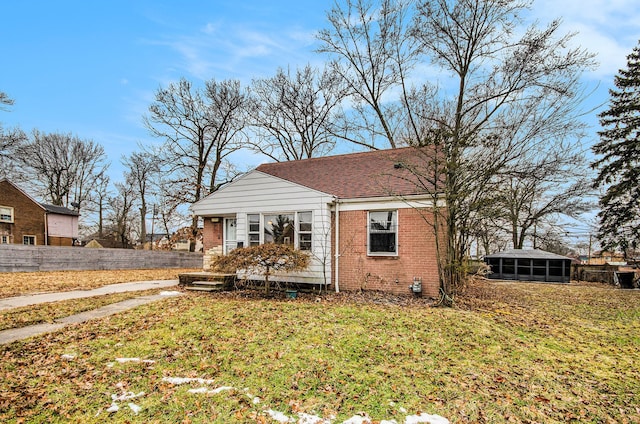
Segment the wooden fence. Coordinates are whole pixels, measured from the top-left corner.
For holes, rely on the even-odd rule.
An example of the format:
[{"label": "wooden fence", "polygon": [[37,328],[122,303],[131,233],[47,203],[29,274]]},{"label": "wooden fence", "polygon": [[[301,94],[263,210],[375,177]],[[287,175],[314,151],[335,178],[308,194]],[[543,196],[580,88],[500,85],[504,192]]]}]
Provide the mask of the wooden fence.
[{"label": "wooden fence", "polygon": [[152,251],[125,249],[120,249],[40,246],[6,245],[0,244],[0,272],[23,272],[73,270],[99,270],[132,269],[179,268],[202,268],[203,261],[201,253],[181,252]]}]

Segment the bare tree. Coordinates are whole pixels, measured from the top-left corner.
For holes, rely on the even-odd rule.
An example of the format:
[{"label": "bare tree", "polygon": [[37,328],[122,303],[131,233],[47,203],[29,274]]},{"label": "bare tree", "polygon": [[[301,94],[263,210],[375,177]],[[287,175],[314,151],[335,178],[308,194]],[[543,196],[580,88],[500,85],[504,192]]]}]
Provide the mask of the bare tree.
[{"label": "bare tree", "polygon": [[395,148],[403,141],[399,139],[399,126],[404,118],[397,94],[407,91],[408,74],[415,65],[419,54],[415,38],[409,37],[407,31],[411,15],[410,1],[400,0],[382,0],[374,2],[367,0],[346,0],[343,6],[336,3],[328,14],[329,28],[321,30],[317,36],[321,44],[319,52],[329,54],[334,60],[331,65],[333,72],[343,80],[353,103],[351,111],[344,117],[342,129],[335,134],[356,144],[372,148],[383,147]]},{"label": "bare tree", "polygon": [[108,198],[109,211],[107,217],[108,226],[113,233],[120,247],[125,248],[130,247],[134,238],[133,233],[134,223],[137,218],[134,213],[133,206],[135,197],[133,181],[128,177],[124,183],[116,182],[115,186],[117,194]]},{"label": "bare tree", "polygon": [[[440,113],[428,118],[431,126],[442,132],[442,144],[438,150],[441,157],[443,180],[440,188],[447,207],[438,211],[446,236],[442,244],[446,246],[443,265],[440,270],[443,294],[450,297],[460,285],[464,271],[464,256],[470,244],[469,228],[476,218],[478,206],[483,204],[497,176],[539,140],[550,141],[549,134],[558,134],[558,128],[567,128],[577,123],[580,116],[572,107],[581,100],[582,90],[579,81],[580,74],[592,64],[592,55],[582,49],[566,49],[572,34],[559,35],[560,21],[553,21],[545,28],[529,27],[519,39],[515,37],[514,28],[521,23],[519,16],[529,2],[492,0],[435,0],[419,3],[413,35],[420,40],[424,53],[432,62],[451,75],[455,93],[450,100],[442,100]],[[545,116],[556,116],[552,123],[535,122]]]},{"label": "bare tree", "polygon": [[575,153],[571,147],[561,145],[549,147],[554,150],[547,151],[535,158],[528,157],[520,158],[518,166],[503,177],[494,199],[498,216],[502,216],[511,235],[511,240],[514,248],[522,249],[527,237],[534,238],[534,247],[536,247],[536,226],[544,224],[552,228],[559,215],[575,218],[593,208],[588,199],[591,189],[586,173],[586,163],[583,155]]},{"label": "bare tree", "polygon": [[159,172],[159,166],[157,157],[147,152],[132,152],[129,156],[122,159],[122,163],[128,168],[127,174],[135,189],[134,193],[140,205],[140,240],[143,246],[146,242],[147,234],[146,228],[147,204],[148,196],[152,187],[151,181],[156,177]]},{"label": "bare tree", "polygon": [[34,178],[31,182],[34,187],[42,196],[50,201],[55,205],[70,207],[72,202],[79,207],[89,196],[89,191],[93,186],[96,180],[105,173],[108,166],[105,160],[106,156],[102,146],[90,140],[84,140],[70,134],[54,133],[47,134],[34,130],[30,140],[18,149],[17,154],[18,159],[30,170]]},{"label": "bare tree", "polygon": [[[415,11],[405,1],[381,0],[374,3],[363,0],[347,1],[344,8],[336,7],[329,13],[330,29],[321,32],[319,37],[323,44],[320,51],[330,53],[339,58],[342,67],[336,69],[350,84],[354,97],[359,90],[361,103],[355,105],[356,112],[369,112],[368,121],[377,120],[377,133],[369,136],[369,141],[384,133],[389,147],[405,144],[424,146],[422,165],[412,170],[425,190],[433,194],[434,217],[429,219],[435,229],[443,301],[449,303],[463,280],[466,256],[471,244],[477,237],[474,231],[483,220],[482,213],[505,175],[518,166],[518,159],[534,150],[582,137],[581,111],[579,105],[585,95],[579,80],[581,73],[593,64],[593,56],[584,50],[567,48],[573,34],[560,34],[560,22],[556,20],[542,28],[531,26],[518,36],[516,30],[524,25],[520,16],[530,5],[530,1],[476,0],[436,0],[415,2]],[[416,60],[420,60],[422,69],[429,66],[440,71],[439,85],[413,86],[421,77],[414,73]],[[407,21],[411,16],[414,22],[409,29]]]},{"label": "bare tree", "polygon": [[344,92],[340,78],[328,69],[321,72],[308,65],[293,74],[280,68],[274,77],[254,80],[251,87],[252,95],[251,108],[249,113],[251,121],[257,130],[258,142],[250,144],[253,148],[276,161],[287,160],[296,160],[326,155],[335,145],[334,129],[337,112],[344,97]]},{"label": "bare tree", "polygon": [[105,219],[105,215],[108,208],[108,201],[112,194],[110,190],[110,178],[105,172],[103,174],[97,177],[90,193],[91,194],[85,205],[85,209],[91,216],[94,212],[96,221],[91,225],[100,239],[104,238]]},{"label": "bare tree", "polygon": [[[0,177],[13,177],[14,173],[12,172],[15,161],[14,158],[16,150],[19,148],[26,139],[25,134],[19,129],[11,129],[7,130],[3,128],[1,120],[0,122]],[[9,97],[6,93],[0,91],[0,111],[8,111],[7,105],[8,106],[14,105],[14,100]]]},{"label": "bare tree", "polygon": [[[238,138],[245,125],[244,109],[247,97],[241,88],[239,81],[227,80],[218,83],[214,80],[207,81],[204,90],[193,88],[191,83],[183,78],[176,84],[171,84],[166,88],[160,88],[156,93],[155,101],[149,108],[150,115],[145,117],[144,121],[151,134],[164,140],[161,161],[173,186],[171,192],[177,202],[192,203],[199,200],[228,181],[219,173],[229,155],[241,147]],[[196,230],[197,220],[194,216],[191,227]]]}]

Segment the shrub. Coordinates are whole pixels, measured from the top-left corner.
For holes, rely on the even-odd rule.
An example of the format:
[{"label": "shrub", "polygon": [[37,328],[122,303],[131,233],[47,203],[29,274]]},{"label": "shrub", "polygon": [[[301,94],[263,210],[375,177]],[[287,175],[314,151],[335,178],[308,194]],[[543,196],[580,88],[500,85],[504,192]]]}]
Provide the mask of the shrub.
[{"label": "shrub", "polygon": [[251,273],[263,275],[265,279],[265,294],[269,295],[269,290],[270,286],[269,277],[273,272],[289,272],[305,270],[308,267],[310,259],[309,255],[305,252],[295,249],[289,245],[269,243],[260,245],[233,249],[228,255],[218,257],[213,264],[214,268],[227,272],[236,272],[240,270]]}]

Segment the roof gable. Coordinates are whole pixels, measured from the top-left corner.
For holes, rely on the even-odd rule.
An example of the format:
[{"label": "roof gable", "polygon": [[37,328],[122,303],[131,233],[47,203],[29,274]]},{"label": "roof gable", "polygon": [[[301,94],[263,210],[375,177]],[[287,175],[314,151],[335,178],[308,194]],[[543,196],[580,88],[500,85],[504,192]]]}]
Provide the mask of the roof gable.
[{"label": "roof gable", "polygon": [[406,196],[426,193],[428,189],[415,177],[409,169],[417,169],[419,174],[421,168],[426,168],[426,157],[423,150],[410,147],[397,149],[365,152],[315,158],[294,161],[262,164],[256,170],[309,188],[341,198],[359,198],[393,196]]},{"label": "roof gable", "polygon": [[2,178],[4,179],[0,179],[0,183],[5,183],[12,187],[17,191],[23,195],[37,206],[44,210],[46,210],[42,204],[37,201],[30,195],[18,186],[6,178]]}]

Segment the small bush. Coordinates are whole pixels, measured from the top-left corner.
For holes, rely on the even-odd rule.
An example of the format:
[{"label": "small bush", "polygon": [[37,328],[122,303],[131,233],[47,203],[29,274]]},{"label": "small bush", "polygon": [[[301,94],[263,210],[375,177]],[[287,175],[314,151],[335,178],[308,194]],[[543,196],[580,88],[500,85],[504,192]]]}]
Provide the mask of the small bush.
[{"label": "small bush", "polygon": [[268,243],[262,245],[239,248],[235,249],[228,254],[220,257],[214,261],[213,266],[216,269],[227,272],[236,272],[240,270],[265,276],[265,292],[268,296],[270,287],[269,278],[272,272],[289,272],[305,270],[308,267],[310,259],[308,253],[295,249],[289,245]]}]

